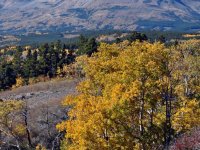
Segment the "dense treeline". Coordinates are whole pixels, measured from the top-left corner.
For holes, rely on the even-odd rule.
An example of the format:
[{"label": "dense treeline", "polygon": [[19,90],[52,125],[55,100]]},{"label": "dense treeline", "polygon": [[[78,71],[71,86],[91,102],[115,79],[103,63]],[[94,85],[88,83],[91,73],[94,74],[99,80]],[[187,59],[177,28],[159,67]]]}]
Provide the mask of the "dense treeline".
[{"label": "dense treeline", "polygon": [[[2,80],[5,82],[1,84],[0,85],[0,89],[5,89],[12,86],[16,82],[15,78],[21,77],[27,81],[27,83],[29,78],[37,77],[41,75],[50,77],[51,78],[56,76],[56,72],[58,68],[62,68],[64,64],[69,64],[73,62],[75,58],[75,57],[71,51],[67,53],[67,49],[66,45],[61,44],[60,40],[59,42],[49,44],[45,44],[38,48],[33,50],[29,48],[25,50],[23,48],[19,47],[18,46],[16,50],[14,50],[13,55],[9,56],[2,56],[1,58],[0,73],[1,82]],[[11,58],[11,61],[6,59]]]},{"label": "dense treeline", "polygon": [[75,60],[76,55],[86,54],[90,55],[97,50],[97,44],[94,38],[87,38],[81,35],[80,39],[78,44],[72,44],[66,45],[57,40],[57,42],[48,44],[48,43],[44,44],[37,48],[33,49],[29,47],[25,49],[19,46],[14,50],[5,53],[0,56],[1,60],[0,61],[0,89],[2,90],[10,88],[12,85],[16,84],[18,78],[23,79],[26,85],[28,83],[30,78],[36,78],[39,76],[44,76],[52,78],[57,76],[58,72],[62,72],[64,66],[73,63]]}]

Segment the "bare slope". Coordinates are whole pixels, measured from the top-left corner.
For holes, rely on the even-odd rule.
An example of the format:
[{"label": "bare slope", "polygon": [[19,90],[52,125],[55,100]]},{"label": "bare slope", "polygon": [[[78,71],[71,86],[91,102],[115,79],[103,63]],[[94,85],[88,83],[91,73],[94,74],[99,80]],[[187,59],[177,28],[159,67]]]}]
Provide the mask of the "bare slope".
[{"label": "bare slope", "polygon": [[4,100],[20,100],[22,99],[30,101],[33,105],[40,105],[41,103],[45,103],[53,101],[56,101],[58,104],[59,106],[59,102],[64,99],[66,95],[71,94],[75,94],[76,92],[75,88],[78,82],[77,80],[61,80],[59,81],[55,80],[51,80],[53,81],[46,82],[42,82],[32,85],[25,86],[15,89],[9,91],[1,92],[0,93],[0,98]]},{"label": "bare slope", "polygon": [[[2,92],[0,94],[0,99],[6,100],[9,99],[15,100],[22,99],[26,102],[28,110],[28,126],[31,133],[32,141],[35,143],[51,144],[55,144],[54,138],[59,134],[56,130],[55,125],[56,127],[56,124],[67,118],[66,113],[68,109],[69,108],[63,107],[61,105],[61,101],[69,94],[76,94],[76,92],[75,88],[78,82],[79,81],[72,80],[68,81],[64,80],[66,81],[55,81],[43,82],[33,85],[21,87],[10,91]],[[50,148],[53,145],[49,145]]]},{"label": "bare slope", "polygon": [[61,30],[76,31],[92,29],[103,29],[107,28],[118,29],[141,29],[156,28],[165,30],[174,28],[179,29],[184,28],[190,30],[191,28],[186,27],[191,26],[194,28],[198,28],[198,24],[200,19],[200,1],[198,0],[125,0],[56,0],[0,0],[0,31],[9,32],[14,32],[19,31],[23,33],[40,30],[45,31],[56,31]]}]

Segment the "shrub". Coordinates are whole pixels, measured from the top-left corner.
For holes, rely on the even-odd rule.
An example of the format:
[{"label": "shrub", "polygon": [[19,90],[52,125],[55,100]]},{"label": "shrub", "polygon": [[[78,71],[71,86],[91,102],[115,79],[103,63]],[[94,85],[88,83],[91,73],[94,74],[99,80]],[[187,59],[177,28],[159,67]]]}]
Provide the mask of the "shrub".
[{"label": "shrub", "polygon": [[200,149],[200,128],[196,129],[195,129],[191,131],[188,133],[186,133],[177,138],[171,147],[170,150],[195,150]]}]

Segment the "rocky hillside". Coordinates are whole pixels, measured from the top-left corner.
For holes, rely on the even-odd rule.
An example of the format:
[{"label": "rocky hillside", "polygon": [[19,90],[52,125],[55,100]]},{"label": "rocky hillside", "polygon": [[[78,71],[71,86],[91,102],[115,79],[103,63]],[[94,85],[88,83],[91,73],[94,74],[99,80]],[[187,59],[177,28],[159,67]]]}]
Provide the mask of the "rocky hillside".
[{"label": "rocky hillside", "polygon": [[9,33],[18,32],[22,33],[26,32],[45,31],[74,31],[98,29],[127,29],[131,30],[136,29],[140,29],[179,30],[200,30],[200,1],[198,0],[124,0],[61,0],[0,0],[0,33]]},{"label": "rocky hillside", "polygon": [[[67,112],[69,108],[61,106],[61,101],[64,100],[67,95],[71,94],[75,94],[77,93],[75,88],[79,80],[51,80],[53,81],[43,82],[37,83],[37,84],[20,87],[16,89],[11,90],[2,92],[0,92],[0,101],[15,100],[21,100],[25,101],[27,113],[28,125],[32,140],[32,142],[41,143],[45,145],[48,149],[57,145],[58,139],[57,141],[57,137],[62,135],[56,130],[55,126],[63,120],[67,119]],[[2,148],[2,143],[0,143],[0,149],[8,149],[3,147]],[[20,114],[17,115],[16,118],[19,118]],[[7,139],[8,141],[12,139]]]},{"label": "rocky hillside", "polygon": [[[67,95],[71,94],[75,94],[77,93],[75,88],[78,82],[78,80],[51,80],[53,81],[46,82],[42,82],[32,85],[31,85],[20,87],[16,89],[11,90],[2,92],[0,92],[0,101],[15,100],[22,100],[25,102],[28,113],[27,117],[28,119],[28,123],[29,129],[31,132],[32,141],[35,142],[40,142],[44,144],[46,143],[51,144],[47,147],[51,147],[56,143],[56,139],[59,134],[55,127],[58,122],[59,124],[62,120],[67,118],[66,112],[67,112],[69,108],[61,106],[61,101],[64,100]],[[0,142],[0,149],[6,149],[1,147],[2,142],[1,144]],[[47,119],[48,117],[48,121],[47,123]],[[47,133],[49,132],[50,134]]]}]

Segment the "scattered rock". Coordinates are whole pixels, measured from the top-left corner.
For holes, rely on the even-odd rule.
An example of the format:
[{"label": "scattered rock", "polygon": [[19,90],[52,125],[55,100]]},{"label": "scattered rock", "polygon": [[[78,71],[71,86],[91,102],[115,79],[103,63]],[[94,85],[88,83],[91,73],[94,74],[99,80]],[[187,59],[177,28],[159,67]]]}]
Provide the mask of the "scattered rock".
[{"label": "scattered rock", "polygon": [[19,100],[25,99],[25,96],[23,95],[18,95],[14,97],[14,99]]}]

